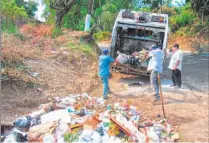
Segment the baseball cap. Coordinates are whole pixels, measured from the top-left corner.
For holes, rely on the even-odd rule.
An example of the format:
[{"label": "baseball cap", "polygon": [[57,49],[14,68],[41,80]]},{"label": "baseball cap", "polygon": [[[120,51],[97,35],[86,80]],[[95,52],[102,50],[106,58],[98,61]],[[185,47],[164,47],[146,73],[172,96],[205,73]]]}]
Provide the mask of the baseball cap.
[{"label": "baseball cap", "polygon": [[102,52],[105,56],[106,55],[109,53],[109,50],[107,49],[103,49]]}]

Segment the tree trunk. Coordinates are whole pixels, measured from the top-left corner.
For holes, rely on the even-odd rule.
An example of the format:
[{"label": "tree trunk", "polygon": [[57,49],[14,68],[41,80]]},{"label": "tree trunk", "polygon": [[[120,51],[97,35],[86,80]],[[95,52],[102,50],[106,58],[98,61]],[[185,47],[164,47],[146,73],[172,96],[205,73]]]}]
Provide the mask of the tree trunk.
[{"label": "tree trunk", "polygon": [[62,21],[63,18],[65,14],[67,14],[70,8],[66,9],[59,11],[56,12],[56,18],[55,16],[56,22],[56,28],[61,29]]},{"label": "tree trunk", "polygon": [[56,19],[55,17],[56,21],[56,28],[61,29],[62,18],[64,18],[59,14],[61,13],[57,11],[56,14]]},{"label": "tree trunk", "polygon": [[204,11],[202,11],[202,25],[204,25]]},{"label": "tree trunk", "polygon": [[90,24],[92,15],[91,17],[92,13],[93,15],[93,10],[94,6],[93,8],[94,4],[94,0],[89,0],[88,3],[88,12],[86,16],[85,24],[85,28],[84,31],[90,31],[90,26],[91,28]]},{"label": "tree trunk", "polygon": [[90,31],[90,28],[91,16],[92,15],[88,14],[87,13],[85,23],[85,27],[84,31]]}]

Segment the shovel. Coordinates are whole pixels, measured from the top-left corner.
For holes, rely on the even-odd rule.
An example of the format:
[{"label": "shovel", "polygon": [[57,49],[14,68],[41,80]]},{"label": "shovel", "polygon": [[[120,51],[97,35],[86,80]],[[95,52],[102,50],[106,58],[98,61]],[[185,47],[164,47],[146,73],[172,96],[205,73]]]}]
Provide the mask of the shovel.
[{"label": "shovel", "polygon": [[166,118],[165,113],[164,107],[164,103],[162,93],[161,81],[161,77],[159,73],[158,75],[158,83],[160,91],[161,100],[163,113],[163,117]]}]

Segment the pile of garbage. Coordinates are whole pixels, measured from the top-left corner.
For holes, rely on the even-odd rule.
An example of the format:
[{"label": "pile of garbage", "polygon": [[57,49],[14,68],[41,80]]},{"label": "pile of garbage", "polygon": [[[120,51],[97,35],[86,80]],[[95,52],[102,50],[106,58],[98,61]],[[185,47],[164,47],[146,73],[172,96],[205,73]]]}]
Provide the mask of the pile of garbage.
[{"label": "pile of garbage", "polygon": [[139,65],[140,65],[140,63],[146,60],[146,56],[147,54],[145,50],[143,50],[139,52],[134,52],[130,55],[124,54],[126,53],[122,53],[118,51],[117,52],[118,56],[116,57],[116,61],[119,63],[124,64]]},{"label": "pile of garbage", "polygon": [[93,97],[84,92],[84,94],[70,95],[66,97],[61,99],[58,97],[52,99],[50,103],[41,105],[37,111],[33,112],[27,116],[17,119],[14,123],[14,128],[10,132],[3,134],[3,143],[29,142],[59,143],[72,142],[106,142],[110,143],[117,142],[117,143],[124,142],[174,142],[179,139],[179,135],[173,130],[171,126],[165,118],[159,121],[152,121],[152,120],[143,118],[142,112],[135,107],[130,105],[129,103],[125,101],[121,103],[114,103],[106,105],[107,101],[101,98]]}]

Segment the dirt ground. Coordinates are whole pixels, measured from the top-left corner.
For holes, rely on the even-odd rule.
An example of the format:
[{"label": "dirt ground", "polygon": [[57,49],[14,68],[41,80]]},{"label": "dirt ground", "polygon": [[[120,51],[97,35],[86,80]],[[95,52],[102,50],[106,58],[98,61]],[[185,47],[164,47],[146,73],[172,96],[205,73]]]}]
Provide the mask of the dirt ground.
[{"label": "dirt ground", "polygon": [[[208,136],[209,132],[208,129],[209,125],[208,120],[208,95],[203,93],[198,92],[185,88],[177,90],[171,88],[166,85],[162,85],[164,104],[165,102],[165,109],[166,117],[172,125],[176,131],[180,132],[180,142],[208,142],[209,140]],[[135,106],[143,112],[143,116],[155,120],[160,120],[163,116],[162,108],[161,104],[154,105],[152,101],[153,99],[153,95],[152,90],[147,82],[143,82],[141,86],[128,86],[128,84],[133,83],[140,82],[141,78],[126,76],[127,75],[114,74],[112,79],[110,81],[110,86],[113,94],[109,95],[110,100],[106,103],[112,105],[113,103],[122,102],[126,100],[130,101],[133,106]],[[101,87],[97,92],[102,92]]]},{"label": "dirt ground", "polygon": [[[9,35],[10,36],[3,37],[4,62],[9,63],[8,66],[4,67],[2,74],[5,78],[1,80],[3,101],[2,104],[3,110],[2,125],[12,125],[15,119],[25,115],[38,108],[38,106],[49,101],[49,98],[67,96],[72,93],[80,93],[87,92],[89,93],[95,89],[99,83],[97,75],[97,62],[94,55],[69,47],[69,43],[79,45],[79,38],[84,32],[67,32],[67,33],[55,39],[47,37],[29,37],[26,42]],[[15,67],[10,64],[15,61]],[[8,41],[16,41],[14,43]],[[32,56],[36,54],[38,56]]]}]

